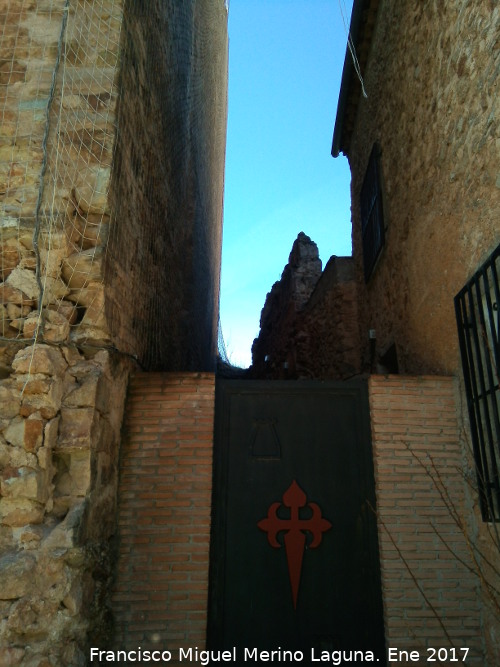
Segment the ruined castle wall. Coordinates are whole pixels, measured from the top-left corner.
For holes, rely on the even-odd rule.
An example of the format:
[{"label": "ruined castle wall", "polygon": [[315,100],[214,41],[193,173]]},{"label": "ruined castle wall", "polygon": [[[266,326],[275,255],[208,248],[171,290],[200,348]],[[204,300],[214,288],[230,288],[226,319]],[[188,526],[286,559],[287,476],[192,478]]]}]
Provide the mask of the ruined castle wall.
[{"label": "ruined castle wall", "polygon": [[[499,242],[498,213],[500,206],[500,156],[496,103],[499,60],[498,37],[499,5],[491,0],[439,2],[435,0],[413,3],[384,0],[380,1],[368,65],[363,73],[368,99],[360,96],[354,131],[348,150],[352,176],[353,252],[357,265],[361,306],[360,324],[365,360],[369,357],[368,329],[376,329],[378,353],[384,353],[390,345],[396,344],[400,371],[411,373],[455,372],[459,366],[458,344],[452,299]],[[374,141],[379,143],[386,239],[378,264],[366,286],[363,278],[359,196],[368,160]]]},{"label": "ruined castle wall", "polygon": [[227,97],[227,14],[223,1],[201,0],[172,1],[158,0],[147,4],[132,2],[125,3],[123,31],[123,64],[120,81],[121,95],[118,115],[119,133],[115,154],[112,202],[117,218],[116,234],[112,234],[109,247],[107,312],[110,317],[115,345],[137,356],[144,368],[151,370],[210,370],[214,368],[216,354]]},{"label": "ruined castle wall", "polygon": [[357,295],[357,286],[354,274],[354,267],[351,257],[333,257],[328,262],[302,315],[296,342],[296,358],[300,363],[301,368],[312,378],[323,379],[347,379],[359,374],[361,364],[357,310],[358,306]]},{"label": "ruined castle wall", "polygon": [[252,348],[253,363],[250,372],[254,378],[291,379],[303,378],[316,379],[346,379],[360,372],[360,349],[358,336],[357,299],[357,289],[352,258],[332,256],[322,272],[316,244],[302,232],[294,243],[290,257],[281,278],[271,289],[261,314],[261,328]]}]

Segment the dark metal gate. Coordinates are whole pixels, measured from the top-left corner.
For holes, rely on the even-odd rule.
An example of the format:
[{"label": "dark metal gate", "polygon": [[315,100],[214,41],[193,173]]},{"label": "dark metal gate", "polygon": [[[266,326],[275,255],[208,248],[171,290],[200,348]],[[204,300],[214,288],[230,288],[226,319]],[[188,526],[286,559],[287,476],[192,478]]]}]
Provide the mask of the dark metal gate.
[{"label": "dark metal gate", "polygon": [[305,664],[310,664],[312,650],[318,658],[322,651],[348,650],[373,651],[381,666],[385,663],[376,520],[372,508],[375,503],[367,392],[365,383],[275,382],[225,381],[217,383],[214,500],[212,534],[209,648],[236,650],[238,664],[245,662],[245,651],[258,650],[248,659],[253,663],[261,650],[301,651]]}]

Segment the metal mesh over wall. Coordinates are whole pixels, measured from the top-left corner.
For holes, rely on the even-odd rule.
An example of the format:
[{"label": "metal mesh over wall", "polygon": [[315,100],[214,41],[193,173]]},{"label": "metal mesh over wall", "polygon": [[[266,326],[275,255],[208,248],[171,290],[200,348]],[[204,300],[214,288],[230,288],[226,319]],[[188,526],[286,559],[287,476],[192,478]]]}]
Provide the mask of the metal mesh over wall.
[{"label": "metal mesh over wall", "polygon": [[[160,357],[165,368],[175,355],[164,347],[170,336],[191,336],[199,328],[193,349],[210,337],[215,355],[217,318],[209,302],[218,302],[220,234],[210,221],[221,216],[226,103],[225,60],[227,56],[226,9],[223,0],[152,1],[146,4],[133,0],[0,0],[0,116],[0,363],[7,363],[17,346],[31,341],[117,347],[152,364]],[[203,355],[192,350],[185,358],[177,351],[178,365],[195,366]],[[113,286],[105,303],[103,266],[113,266],[108,275]],[[186,114],[176,141],[169,139],[181,114]],[[194,100],[195,108],[182,108],[179,102],[183,94]],[[184,333],[176,333],[180,319],[191,310]],[[183,81],[175,61],[185,53],[191,58],[182,62]],[[211,285],[208,297],[195,283],[197,279]],[[155,271],[164,276],[155,288],[151,273]],[[149,104],[151,114],[141,114],[141,103]],[[180,183],[186,188],[181,202],[177,194]],[[153,263],[146,255],[150,250],[159,259]],[[167,286],[180,281],[169,297]],[[111,251],[116,254],[113,263],[106,262]],[[181,258],[176,264],[170,261],[176,252]],[[115,199],[109,196],[113,179]],[[146,261],[137,269],[142,255]]]},{"label": "metal mesh over wall", "polygon": [[118,61],[122,11],[121,2],[110,0],[87,1],[49,0],[35,3],[22,0],[11,0],[1,5],[4,28],[0,41],[2,66],[1,79],[2,146],[0,156],[1,197],[0,208],[0,294],[1,298],[0,333],[3,339],[90,342],[101,344],[108,342],[103,310],[104,304],[101,265],[106,246],[110,216],[107,197],[115,132],[116,77]]}]

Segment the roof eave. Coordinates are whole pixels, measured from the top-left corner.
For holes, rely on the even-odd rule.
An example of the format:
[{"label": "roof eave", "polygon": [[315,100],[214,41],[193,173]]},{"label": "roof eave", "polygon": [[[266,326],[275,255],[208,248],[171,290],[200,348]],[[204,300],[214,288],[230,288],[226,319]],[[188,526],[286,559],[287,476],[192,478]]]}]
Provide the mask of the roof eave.
[{"label": "roof eave", "polygon": [[[342,76],[333,137],[331,153],[333,157],[338,157],[339,154],[345,150],[342,144],[345,112],[348,100],[352,92],[351,88],[354,70],[352,57],[347,43]],[[368,8],[370,4],[370,0],[354,0],[351,17],[349,33],[353,44],[357,48],[364,10]]]}]

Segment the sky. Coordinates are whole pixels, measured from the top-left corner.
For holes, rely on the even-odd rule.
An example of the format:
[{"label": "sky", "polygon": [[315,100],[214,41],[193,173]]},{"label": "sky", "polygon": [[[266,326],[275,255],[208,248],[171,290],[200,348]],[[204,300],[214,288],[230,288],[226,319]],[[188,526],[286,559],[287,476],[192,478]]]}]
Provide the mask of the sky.
[{"label": "sky", "polygon": [[331,158],[331,146],[347,38],[342,12],[348,27],[353,0],[231,0],[229,7],[229,82],[220,314],[222,331],[229,359],[235,366],[248,367],[251,362],[251,345],[259,330],[260,314],[272,285],[280,278],[297,235],[302,231],[317,243],[323,266],[333,254],[351,255],[350,194],[350,173],[346,157]]}]

